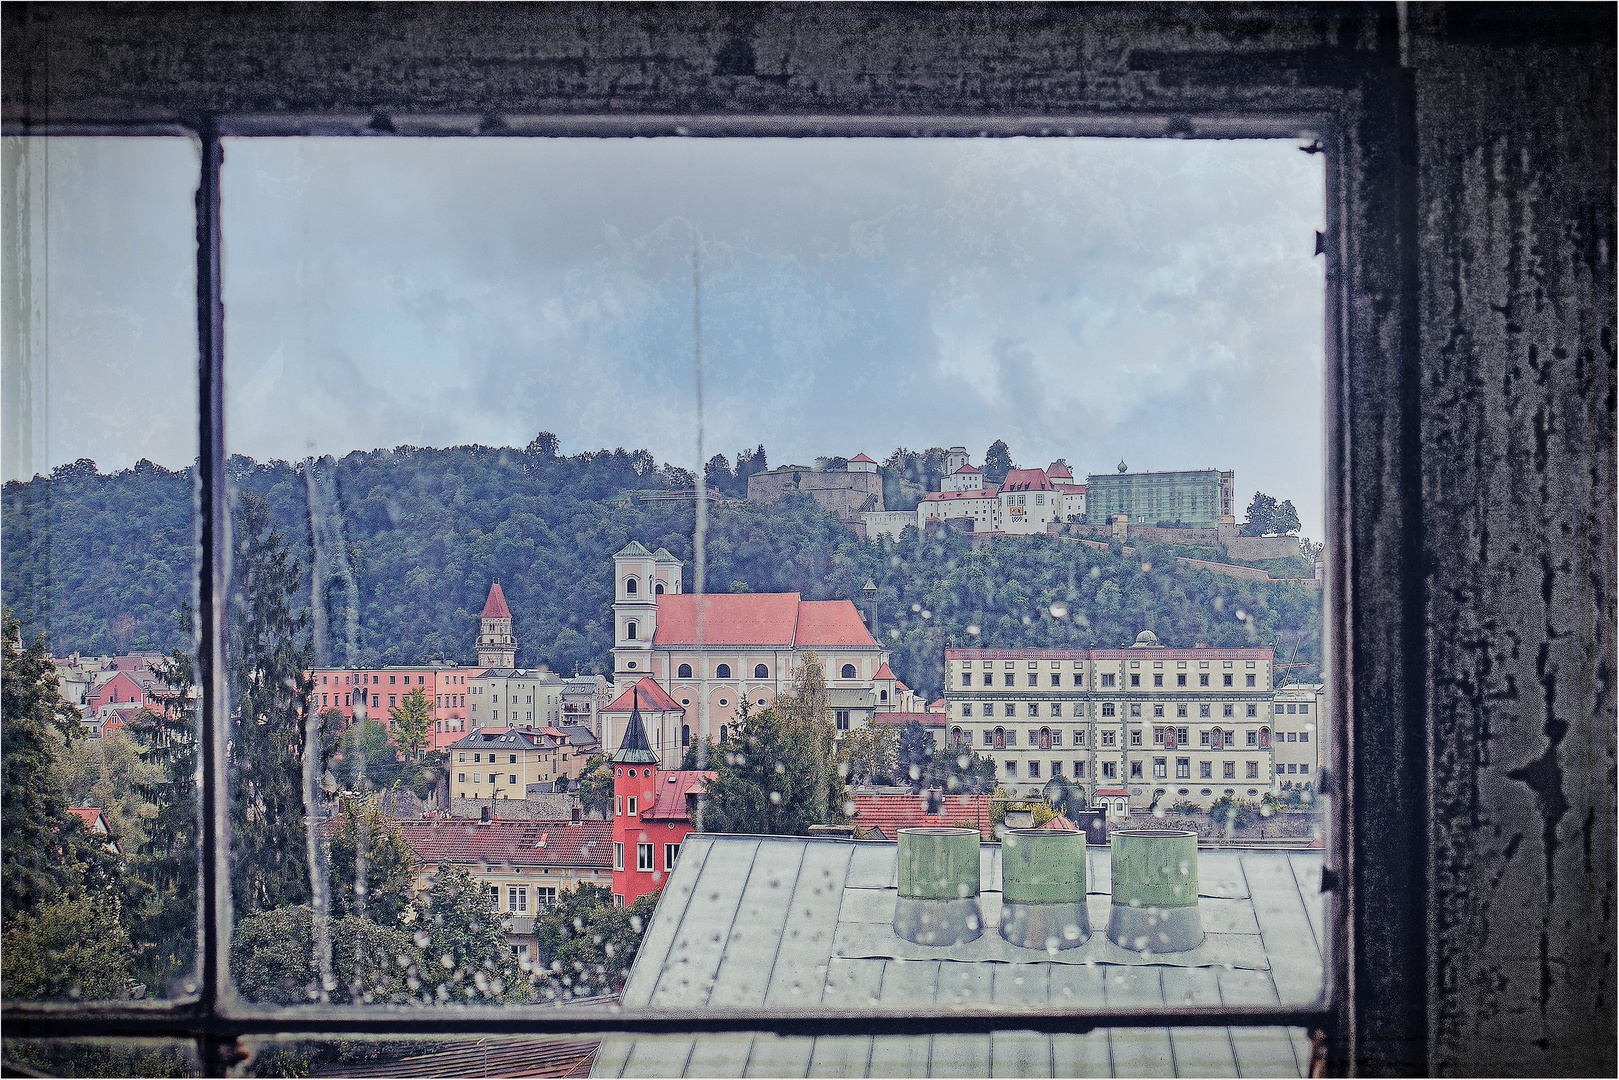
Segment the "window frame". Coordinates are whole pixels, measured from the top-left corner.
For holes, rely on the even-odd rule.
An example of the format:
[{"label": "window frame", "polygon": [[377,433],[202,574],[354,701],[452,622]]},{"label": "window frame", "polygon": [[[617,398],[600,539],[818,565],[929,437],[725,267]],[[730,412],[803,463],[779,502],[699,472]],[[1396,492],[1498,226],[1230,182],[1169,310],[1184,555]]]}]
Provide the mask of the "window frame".
[{"label": "window frame", "polygon": [[[1098,134],[1162,137],[1316,137],[1326,157],[1327,543],[1339,556],[1327,565],[1325,617],[1335,739],[1321,781],[1329,802],[1328,874],[1351,889],[1358,912],[1352,920],[1336,891],[1327,892],[1330,933],[1324,1000],[1308,1007],[1102,1009],[1051,1016],[1039,1013],[951,1013],[950,1030],[965,1033],[1031,1026],[1049,1032],[1186,1024],[1321,1026],[1358,1045],[1378,1030],[1413,1032],[1413,1003],[1426,1002],[1425,974],[1402,972],[1411,950],[1426,941],[1422,847],[1412,842],[1382,856],[1344,828],[1353,819],[1359,836],[1379,834],[1372,823],[1427,822],[1421,680],[1404,690],[1395,676],[1422,671],[1420,537],[1406,527],[1419,496],[1414,306],[1416,181],[1408,122],[1415,98],[1407,77],[1377,52],[1343,45],[1345,68],[1280,107],[1272,99],[1172,108],[1136,103],[1110,114],[1108,91],[1089,109],[1071,107],[1052,117],[963,114],[983,107],[962,89],[944,94],[959,112],[849,116],[828,105],[810,113],[685,115],[668,88],[672,115],[605,116],[584,107],[508,115],[412,118],[402,106],[343,109],[348,100],[279,113],[190,113],[162,101],[159,89],[63,116],[30,101],[14,109],[15,84],[8,78],[6,134],[179,135],[195,138],[201,150],[197,198],[201,569],[198,607],[202,772],[200,803],[199,991],[196,998],[111,1006],[4,1004],[8,1034],[28,1038],[86,1035],[173,1035],[197,1039],[205,1075],[230,1064],[229,1044],[244,1035],[296,1032],[306,1035],[637,1031],[907,1034],[932,1032],[928,1019],[816,1010],[813,1015],[690,1012],[636,1018],[571,1010],[565,1018],[528,1007],[380,1014],[356,1007],[257,1009],[237,1000],[228,982],[229,873],[217,819],[226,799],[222,614],[227,548],[223,421],[223,326],[219,181],[224,137],[292,135],[840,135]],[[1354,481],[1375,477],[1391,490],[1391,511],[1356,522],[1351,510]],[[1202,77],[1220,87],[1243,79],[1285,81],[1274,60],[1261,61],[1259,74],[1240,74],[1232,47],[1226,73]],[[1350,742],[1382,771],[1381,779],[1358,774],[1348,752]],[[1364,16],[1376,34],[1392,34],[1394,13]],[[1113,49],[1137,31],[1115,27],[1100,33]],[[1363,459],[1359,440],[1381,442],[1377,464]],[[1374,297],[1390,297],[1396,316],[1372,311]],[[1141,60],[1193,73],[1194,64],[1178,69],[1173,55]],[[1387,200],[1396,211],[1379,218],[1368,209]],[[1370,636],[1348,646],[1351,623]],[[1383,732],[1363,719],[1384,716]],[[1352,977],[1350,958],[1369,974]],[[273,48],[266,33],[251,45]]]}]

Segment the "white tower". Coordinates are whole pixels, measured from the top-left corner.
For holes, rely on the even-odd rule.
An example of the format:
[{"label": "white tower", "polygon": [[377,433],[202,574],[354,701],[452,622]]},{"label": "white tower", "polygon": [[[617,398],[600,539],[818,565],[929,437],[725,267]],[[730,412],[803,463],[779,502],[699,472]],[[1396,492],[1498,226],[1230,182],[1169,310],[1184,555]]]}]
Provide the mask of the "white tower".
[{"label": "white tower", "polygon": [[477,662],[480,667],[491,669],[510,669],[515,667],[515,639],[512,626],[512,617],[500,586],[498,582],[492,584],[484,609],[480,616],[480,631],[477,643]]},{"label": "white tower", "polygon": [[[657,597],[662,591],[679,591],[679,563],[660,549],[663,558],[650,552],[638,542],[632,541],[614,556],[614,616],[613,679],[616,694],[651,674],[652,643],[656,629]],[[668,562],[675,562],[673,581],[668,578]],[[660,580],[659,569],[665,572]]]}]

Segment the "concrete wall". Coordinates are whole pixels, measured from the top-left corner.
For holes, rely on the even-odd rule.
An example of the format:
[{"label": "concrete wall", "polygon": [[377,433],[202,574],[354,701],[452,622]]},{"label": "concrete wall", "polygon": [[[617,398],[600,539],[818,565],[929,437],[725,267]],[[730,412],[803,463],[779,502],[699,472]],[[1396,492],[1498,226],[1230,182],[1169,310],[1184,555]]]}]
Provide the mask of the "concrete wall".
[{"label": "concrete wall", "polygon": [[1228,556],[1233,558],[1254,561],[1293,557],[1301,555],[1300,538],[1296,536],[1263,536],[1259,537],[1234,537],[1225,541]]},{"label": "concrete wall", "polygon": [[778,472],[756,473],[749,477],[748,502],[768,505],[778,501],[789,491],[796,490],[809,495],[823,508],[841,517],[851,517],[858,514],[884,510],[881,474],[843,471],[782,470]]}]

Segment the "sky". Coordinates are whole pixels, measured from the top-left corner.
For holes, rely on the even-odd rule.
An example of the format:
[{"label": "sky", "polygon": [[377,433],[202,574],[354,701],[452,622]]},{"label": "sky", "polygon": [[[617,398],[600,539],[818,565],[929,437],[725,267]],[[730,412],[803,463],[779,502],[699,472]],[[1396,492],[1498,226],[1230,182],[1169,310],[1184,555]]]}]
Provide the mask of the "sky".
[{"label": "sky", "polygon": [[[1256,490],[1296,503],[1307,535],[1323,535],[1324,262],[1312,254],[1324,218],[1322,161],[1287,141],[1048,139],[377,139],[228,139],[223,183],[228,449],[264,460],[395,446],[525,445],[542,429],[557,434],[564,453],[621,445],[691,469],[698,462],[693,257],[701,288],[703,458],[764,443],[771,464],[963,444],[978,464],[991,441],[1004,438],[1021,467],[1065,459],[1075,472],[1232,468],[1242,507]],[[187,140],[7,140],[8,221],[6,256],[27,270],[22,290],[7,289],[5,479],[87,456],[107,472],[145,457],[174,468],[195,458],[192,204],[198,152]]]}]

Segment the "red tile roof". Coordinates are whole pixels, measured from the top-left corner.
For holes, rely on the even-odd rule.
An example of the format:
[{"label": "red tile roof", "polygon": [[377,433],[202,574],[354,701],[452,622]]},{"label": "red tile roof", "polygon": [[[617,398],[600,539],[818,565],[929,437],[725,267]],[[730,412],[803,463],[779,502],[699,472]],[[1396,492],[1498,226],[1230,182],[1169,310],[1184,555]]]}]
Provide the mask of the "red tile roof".
[{"label": "red tile roof", "polygon": [[1050,490],[1054,487],[1044,471],[1039,469],[1016,469],[1009,472],[1000,489],[1011,491]]},{"label": "red tile roof", "polygon": [[998,499],[999,489],[993,485],[987,485],[983,488],[964,491],[931,492],[924,496],[922,501],[948,501],[968,499]]},{"label": "red tile roof", "polygon": [[102,809],[94,807],[70,807],[69,812],[81,818],[93,833],[106,834],[110,832],[110,826]]},{"label": "red tile roof", "polygon": [[1073,474],[1063,459],[1058,459],[1050,464],[1045,471],[1048,478],[1055,480],[1059,478],[1068,479],[1072,479]]},{"label": "red tile roof", "polygon": [[855,793],[851,796],[857,807],[852,820],[863,829],[880,828],[887,839],[895,840],[899,829],[924,826],[952,827],[962,820],[981,827],[983,839],[994,840],[991,818],[991,795],[945,795],[941,797],[941,813],[933,815],[926,814],[927,802],[925,793]]},{"label": "red tile roof", "polygon": [[654,645],[693,645],[697,639],[696,615],[701,602],[703,642],[708,645],[828,647],[847,646],[878,648],[851,601],[802,601],[799,593],[709,594],[664,594],[657,597],[657,627],[654,637]]},{"label": "red tile roof", "polygon": [[1060,831],[1079,831],[1076,825],[1064,815],[1060,814],[1038,827],[1045,830]]},{"label": "red tile roof", "polygon": [[652,711],[682,711],[682,707],[671,698],[654,678],[647,676],[625,691],[602,711],[628,714],[636,704],[636,694],[640,695],[638,701],[639,707]]},{"label": "red tile roof", "polygon": [[873,677],[874,680],[881,679],[894,680],[896,677],[889,666],[886,660],[880,667]]},{"label": "red tile roof", "polygon": [[1122,788],[1110,788],[1106,789],[1097,789],[1094,793],[1095,796],[1117,797],[1128,797],[1129,792]]},{"label": "red tile roof", "polygon": [[436,819],[424,821],[398,821],[422,864],[451,863],[509,865],[556,865],[610,869],[612,861],[612,821],[587,820],[577,823],[558,821],[494,820],[487,824],[465,819]]},{"label": "red tile roof", "polygon": [[851,463],[855,462],[870,463],[875,464],[875,461],[862,452],[853,458],[849,459]]},{"label": "red tile roof", "polygon": [[655,777],[654,801],[650,809],[643,810],[641,816],[646,819],[663,820],[690,820],[687,808],[687,795],[705,795],[707,788],[707,783],[717,778],[717,771],[658,771]]},{"label": "red tile roof", "polygon": [[957,469],[953,475],[968,474],[977,474],[981,471],[969,463],[964,465]]},{"label": "red tile roof", "polygon": [[845,600],[809,601],[800,603],[794,645],[814,648],[848,646],[878,648],[878,644],[870,633],[852,601]]},{"label": "red tile roof", "polygon": [[506,602],[500,584],[497,582],[492,584],[485,606],[481,614],[481,618],[510,618],[511,614]]},{"label": "red tile roof", "polygon": [[945,714],[941,712],[874,712],[871,723],[899,726],[903,726],[913,721],[920,723],[925,728],[944,727],[946,722]]}]

